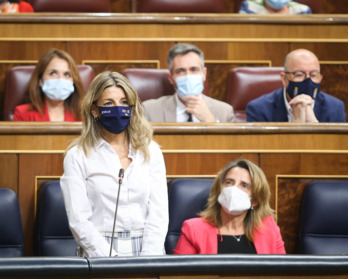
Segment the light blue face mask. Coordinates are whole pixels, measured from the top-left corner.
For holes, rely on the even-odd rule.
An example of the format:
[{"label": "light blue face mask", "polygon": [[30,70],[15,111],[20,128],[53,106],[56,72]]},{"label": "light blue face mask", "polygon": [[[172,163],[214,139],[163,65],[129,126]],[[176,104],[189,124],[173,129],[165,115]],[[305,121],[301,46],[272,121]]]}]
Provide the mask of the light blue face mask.
[{"label": "light blue face mask", "polygon": [[204,88],[203,81],[203,76],[199,74],[200,75],[188,75],[182,76],[175,78],[176,85],[177,87],[177,91],[180,97],[183,98],[186,96],[191,95],[198,95],[202,93]]},{"label": "light blue face mask", "polygon": [[42,90],[47,97],[52,100],[59,100],[63,101],[67,99],[74,91],[74,85],[72,81],[64,79],[51,79],[43,81]]},{"label": "light blue face mask", "polygon": [[290,2],[292,1],[290,0],[265,0],[269,6],[276,10],[280,10],[281,9]]}]

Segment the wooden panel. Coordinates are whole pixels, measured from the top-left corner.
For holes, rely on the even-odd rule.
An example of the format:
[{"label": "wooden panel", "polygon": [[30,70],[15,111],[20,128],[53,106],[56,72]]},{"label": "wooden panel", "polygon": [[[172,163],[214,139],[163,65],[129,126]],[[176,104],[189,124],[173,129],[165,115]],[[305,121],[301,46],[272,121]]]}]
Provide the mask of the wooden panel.
[{"label": "wooden panel", "polygon": [[[110,66],[103,63],[93,65],[97,73],[107,69],[121,71],[127,67],[154,67],[153,60],[159,68],[167,68],[166,57],[169,49],[177,42],[185,42],[194,43],[203,50],[208,68],[208,81],[212,97],[224,101],[226,97],[225,77],[230,66],[229,61],[245,61],[240,65],[259,65],[258,61],[270,61],[272,66],[282,66],[286,54],[291,50],[302,47],[314,51],[321,61],[327,61],[332,64],[323,66],[324,75],[323,88],[333,95],[343,99],[348,109],[348,102],[345,92],[346,66],[338,63],[346,60],[348,56],[347,23],[344,16],[326,16],[280,17],[272,16],[266,17],[258,16],[221,14],[212,16],[208,15],[178,16],[174,14],[158,15],[151,14],[147,15],[121,14],[98,16],[79,14],[57,14],[53,16],[45,14],[35,14],[24,17],[11,17],[12,21],[0,17],[0,60],[17,61],[38,60],[48,48],[55,47],[63,49],[70,53],[78,65],[86,61],[110,61]],[[5,68],[0,76],[0,110],[3,110],[3,93]],[[113,4],[125,8],[129,3],[124,0]]]},{"label": "wooden panel", "polygon": [[1,154],[0,155],[0,188],[7,188],[11,189],[17,193],[17,195],[19,194],[18,183],[18,154],[9,154],[3,153]]},{"label": "wooden panel", "polygon": [[324,13],[331,14],[347,14],[348,12],[348,7],[347,5],[343,5],[343,2],[340,0],[321,0],[323,7]]},{"label": "wooden panel", "polygon": [[226,149],[247,150],[254,149],[267,149],[271,150],[284,149],[292,150],[301,149],[323,149],[336,150],[341,147],[343,149],[348,149],[348,135],[340,135],[340,136],[316,134],[312,135],[284,134],[285,135],[263,135],[259,137],[256,135],[232,134],[218,135],[173,135],[169,137],[167,135],[155,134],[154,138],[162,144],[162,148],[179,149],[205,149],[208,147],[212,149],[217,149],[221,150]]},{"label": "wooden panel", "polygon": [[240,153],[232,154],[234,153],[206,153],[203,151],[195,153],[187,153],[178,151],[177,153],[166,153],[164,150],[164,157],[167,171],[167,175],[186,175],[190,176],[199,175],[216,175],[219,170],[226,164],[231,161],[239,158],[243,158],[248,159],[258,164],[259,159],[257,154],[249,154],[246,152],[242,154]]},{"label": "wooden panel", "polygon": [[129,68],[147,68],[158,69],[160,68],[159,61],[140,61],[136,60],[122,61],[98,61],[86,60],[81,63],[83,64],[90,65],[94,70],[96,74],[98,74],[105,71],[115,71],[121,73],[126,69]]},{"label": "wooden panel", "polygon": [[[320,180],[318,179],[327,179],[328,176],[347,175],[348,158],[348,154],[313,154],[307,153],[303,154],[299,153],[287,154],[265,154],[260,154],[260,166],[265,173],[270,185],[271,191],[273,193],[271,203],[273,208],[277,208],[278,221],[285,238],[287,251],[289,253],[296,253],[296,238],[298,229],[299,207],[304,185],[311,179]],[[296,175],[294,176],[306,175],[311,177],[304,180],[300,177],[291,178],[290,182],[280,178],[287,175]],[[322,178],[321,175],[327,176]]]},{"label": "wooden panel", "polygon": [[331,95],[341,100],[345,103],[346,116],[348,120],[348,96],[347,92],[348,84],[348,61],[342,61],[332,62],[326,61],[328,62],[321,62],[321,71],[324,77],[321,83],[321,87],[322,91],[326,92]]},{"label": "wooden panel", "polygon": [[[285,234],[288,251],[293,252],[296,232],[288,227],[298,222],[298,214],[293,214],[300,197],[303,186],[302,179],[293,179],[289,182],[280,181],[277,185],[277,176],[304,175],[315,177],[321,175],[328,176],[347,175],[348,157],[348,124],[295,125],[290,123],[224,124],[194,124],[186,125],[162,123],[155,123],[155,137],[162,148],[165,160],[168,178],[183,177],[214,177],[219,170],[228,162],[241,157],[253,161],[263,169],[269,182],[272,195],[271,206],[277,209],[278,219]],[[47,176],[61,177],[63,170],[63,151],[71,140],[79,135],[81,128],[81,123],[36,123],[2,122],[0,126],[0,187],[12,188],[18,193],[23,221],[25,235],[26,255],[32,255],[32,244],[36,191]]]},{"label": "wooden panel", "polygon": [[271,66],[271,61],[234,61],[214,60],[216,61],[206,60],[205,65],[207,68],[207,79],[209,86],[209,96],[216,99],[225,101],[227,98],[227,75],[230,69],[237,67],[242,67],[249,66],[247,67],[260,66]]},{"label": "wooden panel", "polygon": [[35,184],[36,176],[61,176],[63,173],[63,154],[34,154],[19,154],[19,169],[18,173],[19,179],[19,199],[23,226],[25,239],[25,255],[33,255],[33,248],[32,244],[33,236],[35,204],[36,186]]},{"label": "wooden panel", "polygon": [[[342,0],[320,0],[322,3],[323,8],[323,12],[327,14],[343,14],[348,13],[348,6],[342,4]],[[131,12],[131,3],[133,2],[137,2],[137,0],[111,0],[112,7],[112,11],[115,13],[124,12]],[[241,2],[241,0],[238,1],[224,0],[224,5],[226,14],[227,13],[231,13],[238,12],[238,8],[240,8],[235,4]]]},{"label": "wooden panel", "polygon": [[135,0],[110,0],[112,9],[113,14],[114,13],[127,13],[131,12],[131,2]]}]

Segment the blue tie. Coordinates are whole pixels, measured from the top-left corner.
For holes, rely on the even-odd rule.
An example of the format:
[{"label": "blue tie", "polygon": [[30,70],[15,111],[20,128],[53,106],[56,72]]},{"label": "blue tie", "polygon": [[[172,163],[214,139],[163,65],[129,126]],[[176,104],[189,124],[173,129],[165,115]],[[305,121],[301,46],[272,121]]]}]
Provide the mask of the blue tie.
[{"label": "blue tie", "polygon": [[188,116],[187,122],[193,122],[192,118],[192,114],[188,113],[187,112]]}]

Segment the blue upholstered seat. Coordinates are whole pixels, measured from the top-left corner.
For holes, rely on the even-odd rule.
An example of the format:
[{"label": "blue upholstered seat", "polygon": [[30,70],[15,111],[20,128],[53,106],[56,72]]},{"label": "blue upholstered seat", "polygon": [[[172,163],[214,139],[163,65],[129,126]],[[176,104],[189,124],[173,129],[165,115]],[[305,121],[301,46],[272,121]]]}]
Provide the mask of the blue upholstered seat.
[{"label": "blue upholstered seat", "polygon": [[169,183],[169,226],[165,244],[166,252],[168,254],[173,254],[173,250],[176,246],[178,240],[180,236],[181,228],[184,221],[191,218],[197,217],[197,214],[205,208],[207,200],[213,180],[214,179],[175,179]]},{"label": "blue upholstered seat", "polygon": [[0,189],[0,257],[17,257],[24,256],[24,245],[23,232],[20,212],[18,199],[16,194],[13,190],[7,189]]},{"label": "blue upholstered seat", "polygon": [[38,197],[36,220],[35,229],[35,251],[38,256],[72,256],[76,255],[76,249],[78,245],[75,241],[69,228],[67,216],[59,181],[52,181],[41,186],[39,190]]},{"label": "blue upholstered seat", "polygon": [[303,254],[348,254],[348,182],[321,181],[309,183],[306,187],[303,196],[300,221],[299,244],[299,252]]}]

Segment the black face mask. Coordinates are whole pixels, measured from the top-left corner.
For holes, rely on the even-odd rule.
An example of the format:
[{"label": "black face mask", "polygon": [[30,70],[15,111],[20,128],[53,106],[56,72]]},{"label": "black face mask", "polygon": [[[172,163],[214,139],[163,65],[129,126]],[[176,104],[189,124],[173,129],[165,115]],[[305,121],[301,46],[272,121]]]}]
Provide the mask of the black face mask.
[{"label": "black face mask", "polygon": [[289,96],[291,99],[301,94],[305,94],[311,96],[314,100],[316,97],[318,93],[319,95],[320,89],[320,83],[317,83],[313,82],[311,78],[308,78],[301,82],[299,82],[289,81],[289,84],[287,88],[287,92]]}]

